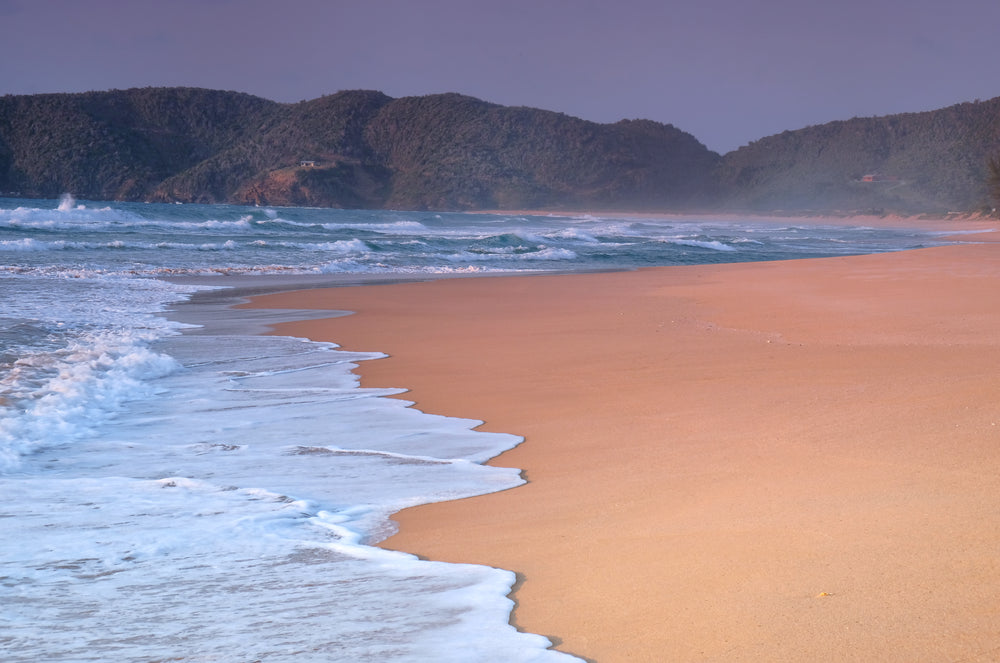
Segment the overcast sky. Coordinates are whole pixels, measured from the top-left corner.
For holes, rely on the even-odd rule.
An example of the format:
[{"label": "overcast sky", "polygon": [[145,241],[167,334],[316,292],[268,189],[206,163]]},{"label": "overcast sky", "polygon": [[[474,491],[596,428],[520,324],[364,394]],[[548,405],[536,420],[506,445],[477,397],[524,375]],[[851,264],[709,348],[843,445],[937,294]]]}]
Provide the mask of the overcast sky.
[{"label": "overcast sky", "polygon": [[394,97],[456,91],[501,104],[545,108],[600,122],[643,117],[675,125],[722,153],[767,135],[838,119],[932,109],[1000,95],[1000,0],[632,0],[600,1],[576,0],[37,0],[0,0],[0,93],[71,92],[147,86],[194,86],[242,91],[287,103],[347,89],[378,89]]}]

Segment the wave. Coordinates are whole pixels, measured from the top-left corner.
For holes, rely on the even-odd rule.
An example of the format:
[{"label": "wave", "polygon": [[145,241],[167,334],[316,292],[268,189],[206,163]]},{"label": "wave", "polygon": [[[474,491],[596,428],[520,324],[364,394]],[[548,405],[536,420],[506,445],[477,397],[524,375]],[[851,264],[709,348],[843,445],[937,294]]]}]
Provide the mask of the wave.
[{"label": "wave", "polygon": [[[31,238],[24,238],[17,240],[0,240],[0,251],[17,252],[29,252],[79,250],[130,249],[147,249],[162,248],[159,244],[127,242],[120,240],[116,240],[105,242],[86,242],[59,240],[48,241]],[[190,248],[195,248],[189,245],[178,244],[177,247]]]},{"label": "wave", "polygon": [[152,395],[147,380],[171,373],[178,365],[172,358],[151,351],[146,345],[156,337],[152,333],[137,331],[86,333],[59,350],[26,354],[17,360],[0,382],[0,472],[17,469],[21,456],[42,447],[68,443],[90,434],[94,427],[110,418],[125,402]]},{"label": "wave", "polygon": [[12,209],[0,209],[0,228],[48,230],[90,230],[137,222],[141,219],[124,211],[110,208],[87,208],[82,205],[68,210],[30,208],[20,207]]},{"label": "wave", "polygon": [[11,210],[0,209],[0,228],[19,230],[32,230],[55,231],[63,230],[80,231],[120,230],[129,228],[197,231],[202,230],[232,232],[244,232],[270,228],[278,229],[282,227],[331,231],[348,230],[359,230],[381,234],[398,235],[436,234],[433,230],[418,222],[406,221],[387,223],[337,223],[301,222],[278,217],[258,219],[251,215],[243,215],[236,219],[221,219],[211,218],[199,220],[154,217],[149,218],[111,208],[88,208],[82,205],[64,211],[49,209],[19,207]]},{"label": "wave", "polygon": [[13,210],[0,210],[0,227],[14,230],[71,231],[85,231],[120,230],[130,228],[160,228],[172,230],[186,229],[224,230],[228,231],[252,228],[252,222],[248,219],[233,220],[177,221],[157,219],[146,219],[121,212],[121,210],[78,208],[68,213],[55,213],[51,210],[42,210],[26,208],[17,208]]},{"label": "wave", "polygon": [[55,250],[62,250],[66,248],[69,243],[64,241],[47,242],[36,240],[32,238],[24,238],[17,240],[4,240],[0,241],[0,251],[23,252],[31,251],[31,252]]},{"label": "wave", "polygon": [[[119,659],[167,659],[176,642],[145,638],[151,618],[185,634],[192,647],[220,660],[319,660],[375,660],[389,658],[412,660],[570,660],[569,656],[546,650],[551,643],[540,636],[519,633],[508,624],[513,573],[480,566],[439,564],[368,546],[393,532],[389,514],[403,507],[505,489],[523,483],[516,469],[487,467],[480,463],[517,444],[519,437],[472,431],[477,422],[421,414],[400,399],[382,398],[402,391],[361,389],[350,367],[376,354],[333,351],[335,346],[279,337],[173,336],[156,345],[186,367],[155,383],[161,395],[132,405],[150,379],[169,371],[144,346],[144,339],[112,334],[82,336],[75,348],[26,356],[19,386],[45,392],[53,417],[26,407],[23,418],[0,417],[20,443],[7,445],[3,461],[18,472],[0,490],[22,533],[38,545],[25,546],[14,537],[0,542],[8,581],[23,589],[14,601],[26,618],[14,620],[5,634],[22,661],[66,659],[83,648],[114,648]],[[52,628],[68,610],[78,618],[71,629]],[[225,628],[206,627],[202,614],[221,615]],[[331,596],[343,613],[358,619],[330,619]],[[292,642],[289,655],[274,654],[274,646]],[[274,619],[277,604],[290,619]],[[243,638],[249,627],[259,637]]]},{"label": "wave", "polygon": [[321,266],[317,271],[326,274],[402,274],[417,275],[421,274],[434,275],[467,274],[518,273],[526,270],[520,269],[476,265],[454,266],[427,265],[423,266],[412,265],[406,266],[395,266],[382,263],[366,264],[347,259],[347,260],[332,261]]},{"label": "wave", "polygon": [[542,244],[545,240],[542,236],[523,229],[512,230],[510,234],[525,241],[537,244]]},{"label": "wave", "polygon": [[[241,243],[231,239],[221,242],[188,243],[182,242],[129,242],[121,240],[115,240],[104,242],[92,242],[57,240],[43,240],[32,238],[24,238],[15,240],[0,240],[0,252],[29,252],[83,250],[106,250],[123,249],[145,251],[161,249],[173,250],[216,251],[226,251],[237,250],[248,246],[263,249],[271,248],[340,253],[368,253],[378,250],[378,247],[359,239],[341,240],[326,242],[299,242],[256,240]],[[419,241],[403,243],[410,245],[424,245]]]},{"label": "wave", "polygon": [[538,250],[529,250],[521,252],[502,249],[491,252],[476,252],[466,251],[456,254],[439,254],[435,257],[452,262],[464,262],[498,260],[524,260],[528,261],[543,260],[572,260],[577,258],[578,254],[571,250],[563,248],[543,247]]},{"label": "wave", "polygon": [[718,251],[729,252],[738,251],[735,247],[729,245],[717,240],[704,240],[682,239],[662,239],[657,241],[663,243],[709,249]]},{"label": "wave", "polygon": [[329,252],[344,253],[370,253],[374,248],[362,240],[353,238],[350,240],[341,240],[330,242],[297,243],[289,242],[266,242],[254,243],[260,246],[270,246],[275,245],[283,248],[300,249]]},{"label": "wave", "polygon": [[[748,259],[766,255],[784,257],[871,250],[889,241],[883,235],[839,229],[757,227],[752,224],[673,220],[669,222],[627,218],[444,214],[196,205],[114,204],[114,209],[64,198],[58,207],[35,202],[13,209],[0,209],[0,254],[8,256],[0,273],[55,273],[58,261],[66,274],[202,274],[305,273],[321,271],[403,271],[428,273],[465,263],[496,271],[508,268],[526,270],[529,262],[554,262],[580,268],[666,264],[681,260]],[[678,256],[682,246],[693,249]]]},{"label": "wave", "polygon": [[61,197],[57,210],[61,212],[66,212],[71,210],[77,208],[76,200],[70,193],[64,193]]},{"label": "wave", "polygon": [[343,253],[364,253],[372,251],[373,247],[361,240],[357,239],[328,242],[295,242],[255,240],[242,245],[233,239],[222,242],[188,243],[182,242],[127,242],[120,239],[106,242],[87,242],[60,240],[49,241],[32,238],[23,238],[16,240],[0,240],[0,251],[17,252],[34,252],[49,251],[125,249],[142,251],[159,249],[209,251],[237,250],[245,246],[251,246],[261,248],[281,248],[297,250],[324,251]]},{"label": "wave", "polygon": [[63,230],[80,231],[122,230],[133,227],[143,229],[154,228],[196,230],[223,230],[227,231],[251,229],[256,225],[266,223],[264,219],[255,221],[252,214],[244,214],[235,219],[223,219],[209,218],[194,220],[189,216],[179,219],[169,218],[165,215],[149,216],[118,207],[90,207],[76,202],[71,196],[64,196],[56,208],[27,207],[21,206],[11,209],[0,209],[0,229],[55,231]]},{"label": "wave", "polygon": [[593,235],[576,228],[565,228],[557,231],[545,234],[545,237],[551,239],[573,240],[596,244],[602,242]]},{"label": "wave", "polygon": [[382,233],[403,234],[411,234],[415,232],[423,233],[434,234],[434,231],[420,222],[412,221],[396,221],[398,222],[380,223],[353,222],[341,223],[323,223],[318,225],[327,230],[365,230]]}]

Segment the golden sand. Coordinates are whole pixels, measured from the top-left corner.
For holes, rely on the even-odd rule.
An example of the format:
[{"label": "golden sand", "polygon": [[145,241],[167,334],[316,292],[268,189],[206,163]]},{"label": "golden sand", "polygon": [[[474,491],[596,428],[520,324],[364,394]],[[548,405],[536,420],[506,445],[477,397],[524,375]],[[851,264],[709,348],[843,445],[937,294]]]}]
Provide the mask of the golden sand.
[{"label": "golden sand", "polygon": [[365,386],[400,387],[426,412],[485,420],[484,429],[524,435],[526,442],[492,462],[524,469],[529,484],[503,493],[410,509],[396,515],[402,530],[383,545],[440,560],[490,564],[522,574],[514,620],[520,628],[552,637],[560,649],[602,663],[625,661],[1000,661],[1000,245],[987,243],[866,256],[767,263],[658,268],[626,273],[467,279],[295,292],[256,298],[256,307],[349,309],[357,316],[284,324],[276,331],[392,355],[360,367]]}]

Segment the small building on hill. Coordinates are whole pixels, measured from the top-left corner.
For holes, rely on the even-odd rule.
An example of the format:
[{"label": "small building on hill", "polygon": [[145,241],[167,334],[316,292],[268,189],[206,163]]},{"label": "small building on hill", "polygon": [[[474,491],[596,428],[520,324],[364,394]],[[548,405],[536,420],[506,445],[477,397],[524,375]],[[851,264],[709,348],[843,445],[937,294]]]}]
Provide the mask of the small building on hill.
[{"label": "small building on hill", "polygon": [[300,160],[299,165],[301,167],[311,168],[316,166],[317,162],[314,160]]}]

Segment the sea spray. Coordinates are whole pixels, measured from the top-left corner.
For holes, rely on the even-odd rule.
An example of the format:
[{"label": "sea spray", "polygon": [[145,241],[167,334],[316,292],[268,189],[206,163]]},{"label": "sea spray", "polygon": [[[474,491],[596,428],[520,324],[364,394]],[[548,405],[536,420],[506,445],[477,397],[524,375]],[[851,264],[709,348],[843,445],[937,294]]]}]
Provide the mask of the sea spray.
[{"label": "sea spray", "polygon": [[57,210],[61,212],[66,212],[76,208],[76,199],[69,193],[64,193],[60,198]]}]

